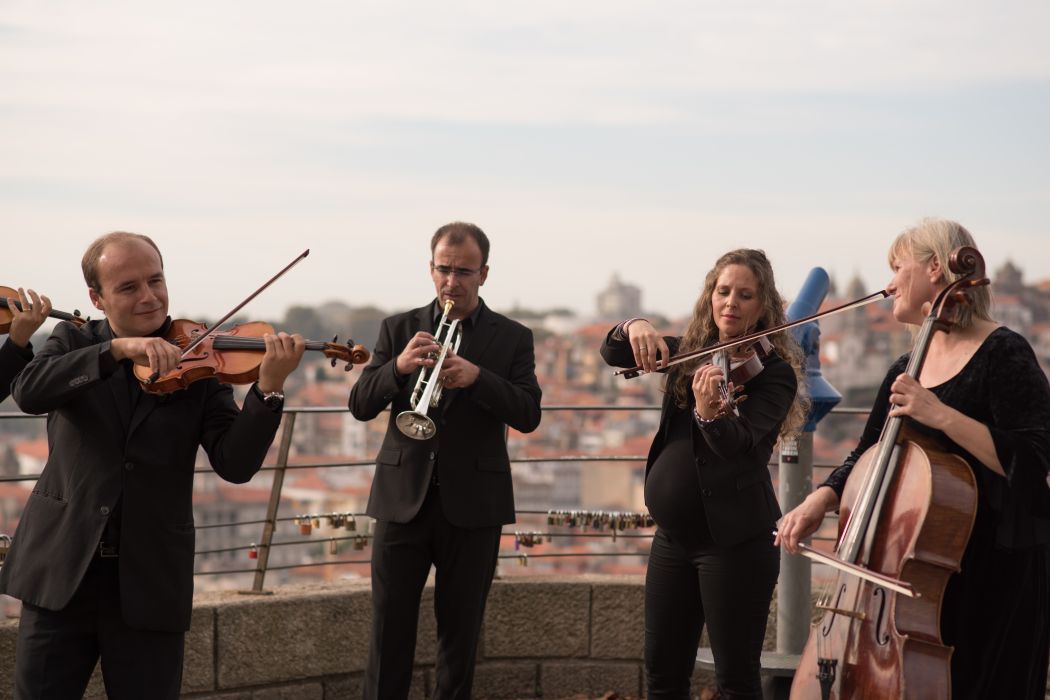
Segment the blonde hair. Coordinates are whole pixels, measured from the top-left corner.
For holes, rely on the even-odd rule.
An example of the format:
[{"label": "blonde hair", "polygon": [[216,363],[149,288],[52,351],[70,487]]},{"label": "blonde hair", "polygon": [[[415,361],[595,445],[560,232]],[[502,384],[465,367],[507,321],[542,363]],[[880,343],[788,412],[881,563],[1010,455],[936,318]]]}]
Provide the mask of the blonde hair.
[{"label": "blonde hair", "polygon": [[[692,318],[678,349],[679,353],[698,349],[718,341],[719,334],[713,315],[713,292],[722,271],[729,265],[743,265],[750,269],[758,283],[758,294],[761,306],[753,332],[785,323],[784,302],[776,288],[772,267],[762,250],[736,249],[721,256],[706,276],[703,289],[695,304]],[[791,332],[783,331],[768,337],[778,355],[792,367],[796,376],[797,390],[793,403],[781,427],[780,436],[795,435],[804,426],[810,405],[803,368],[804,358],[800,347]],[[664,390],[671,393],[677,406],[684,409],[688,406],[692,376],[700,361],[687,361],[670,368]]]},{"label": "blonde hair", "polygon": [[[918,224],[907,229],[898,235],[891,245],[888,254],[888,261],[892,269],[896,260],[910,258],[923,263],[935,258],[939,265],[946,285],[964,276],[950,271],[948,264],[952,251],[963,246],[977,247],[972,235],[960,224],[951,220],[935,218],[924,218]],[[955,324],[960,328],[967,328],[973,325],[975,319],[990,321],[991,295],[987,285],[970,290],[971,304],[959,304]]]}]

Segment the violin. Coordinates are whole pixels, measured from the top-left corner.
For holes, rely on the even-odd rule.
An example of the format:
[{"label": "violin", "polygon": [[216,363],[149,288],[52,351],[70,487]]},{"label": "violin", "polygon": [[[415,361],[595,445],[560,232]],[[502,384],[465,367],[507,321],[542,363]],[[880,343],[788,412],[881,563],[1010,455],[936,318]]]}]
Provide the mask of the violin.
[{"label": "violin", "polygon": [[[18,299],[18,290],[0,285],[0,334],[5,334],[9,332],[14,315],[8,304],[7,298],[15,299],[15,309],[22,311],[22,306]],[[56,310],[52,310],[47,316],[69,322],[81,327],[88,319],[82,318],[79,310],[75,310],[71,313]]]},{"label": "violin", "polygon": [[[764,368],[764,362],[776,351],[766,335],[758,336],[751,344],[736,346],[730,349],[723,349],[712,356],[711,361],[723,370],[723,378],[719,387],[721,402],[716,418],[732,413],[740,415],[736,407],[748,397],[737,393],[743,390],[745,384],[760,374]],[[729,382],[735,386],[732,393],[728,388]]]},{"label": "violin", "polygon": [[[134,365],[134,372],[146,392],[154,394],[167,394],[187,387],[196,381],[213,377],[226,384],[249,384],[257,381],[265,347],[264,334],[276,334],[273,326],[262,321],[239,324],[225,331],[209,331],[206,325],[183,319],[172,320],[164,338],[185,351],[178,366],[170,372],[156,376],[149,367]],[[341,345],[334,337],[331,342],[306,341],[306,350],[321,352],[330,359],[334,368],[339,361],[346,362],[345,371],[349,372],[354,364],[361,364],[369,361],[369,353],[364,346],[349,341]]]}]

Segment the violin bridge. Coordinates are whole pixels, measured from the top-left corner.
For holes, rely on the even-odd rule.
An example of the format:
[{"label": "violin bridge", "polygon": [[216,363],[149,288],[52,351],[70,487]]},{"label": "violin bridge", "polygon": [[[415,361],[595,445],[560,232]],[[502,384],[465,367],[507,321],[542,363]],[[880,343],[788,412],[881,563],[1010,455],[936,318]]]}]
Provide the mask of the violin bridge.
[{"label": "violin bridge", "polygon": [[815,607],[819,610],[829,612],[862,621],[866,620],[867,616],[862,612],[833,607],[833,606],[821,604],[817,604]]}]

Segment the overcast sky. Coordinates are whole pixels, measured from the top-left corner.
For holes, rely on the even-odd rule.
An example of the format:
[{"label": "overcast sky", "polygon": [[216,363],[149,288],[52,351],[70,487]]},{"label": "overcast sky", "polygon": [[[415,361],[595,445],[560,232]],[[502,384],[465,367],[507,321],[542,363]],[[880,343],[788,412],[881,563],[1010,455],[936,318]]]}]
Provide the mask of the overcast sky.
[{"label": "overcast sky", "polygon": [[401,310],[430,300],[428,236],[441,224],[458,219],[478,223],[492,238],[491,273],[482,295],[495,308],[568,306],[586,315],[613,272],[644,289],[644,306],[671,316],[688,314],[704,274],[718,254],[738,246],[765,248],[773,261],[782,293],[793,298],[810,267],[821,265],[842,283],[858,272],[873,291],[887,282],[886,249],[894,234],[927,214],[956,218],[972,230],[992,270],[1011,258],[1031,281],[1050,277],[1050,2],[910,0],[675,2],[592,1],[509,3],[307,2],[4,2],[0,6],[0,221],[4,235],[0,284],[44,289],[59,309],[89,308],[78,261],[93,237],[115,228],[148,233],[164,251],[174,315],[215,318],[308,246],[313,254],[250,306],[247,314],[275,318],[290,304],[318,304],[331,299]]}]

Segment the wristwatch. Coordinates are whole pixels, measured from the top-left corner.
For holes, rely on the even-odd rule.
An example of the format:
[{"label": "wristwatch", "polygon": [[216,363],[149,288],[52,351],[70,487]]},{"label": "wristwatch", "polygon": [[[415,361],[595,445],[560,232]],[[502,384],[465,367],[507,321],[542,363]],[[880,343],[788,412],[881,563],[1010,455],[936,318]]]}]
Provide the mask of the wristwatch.
[{"label": "wristwatch", "polygon": [[282,391],[260,392],[263,404],[274,411],[282,409],[285,399],[285,395]]}]

